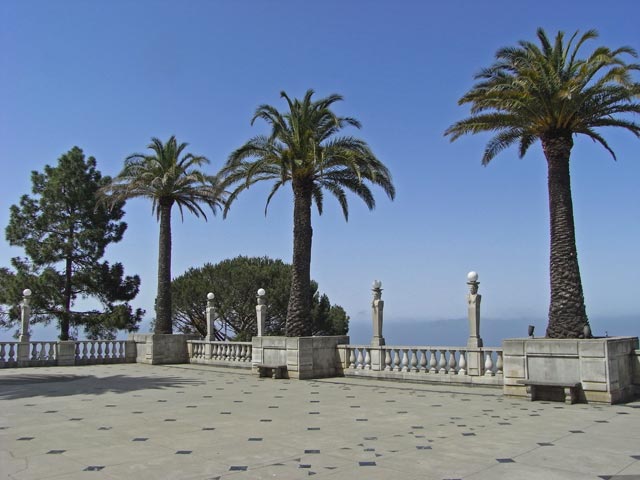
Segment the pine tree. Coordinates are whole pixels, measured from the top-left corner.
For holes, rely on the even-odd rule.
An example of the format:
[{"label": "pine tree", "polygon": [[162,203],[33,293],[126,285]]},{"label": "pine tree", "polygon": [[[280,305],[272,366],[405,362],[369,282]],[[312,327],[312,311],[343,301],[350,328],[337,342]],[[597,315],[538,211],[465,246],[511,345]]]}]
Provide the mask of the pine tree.
[{"label": "pine tree", "polygon": [[[11,206],[9,224],[6,230],[6,238],[10,245],[22,247],[27,258],[13,257],[12,262],[15,272],[0,268],[0,303],[15,306],[0,320],[4,327],[11,327],[17,320],[16,305],[20,298],[22,289],[28,287],[33,291],[32,304],[34,316],[33,320],[47,323],[54,319],[58,321],[61,341],[70,339],[70,326],[83,326],[91,339],[100,336],[113,337],[117,329],[135,330],[145,311],[138,309],[134,311],[127,302],[137,295],[140,283],[138,275],[125,277],[122,263],[111,264],[101,260],[108,245],[120,241],[127,227],[123,221],[123,202],[110,209],[97,204],[96,191],[110,182],[110,178],[102,176],[96,167],[96,161],[92,156],[86,159],[81,148],[75,147],[59,158],[57,166],[46,165],[43,173],[32,171],[32,196],[23,195],[18,205]],[[78,298],[99,300],[104,308],[79,311],[74,308]]]}]

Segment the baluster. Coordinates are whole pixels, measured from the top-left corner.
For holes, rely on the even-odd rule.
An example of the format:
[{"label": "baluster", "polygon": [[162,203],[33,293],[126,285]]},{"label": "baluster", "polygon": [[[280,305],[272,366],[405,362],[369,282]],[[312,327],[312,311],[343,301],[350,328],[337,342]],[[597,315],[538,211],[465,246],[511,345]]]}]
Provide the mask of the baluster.
[{"label": "baluster", "polygon": [[114,343],[107,341],[109,342],[105,342],[105,346],[104,355],[105,360],[111,358],[111,348],[113,344]]},{"label": "baluster", "polygon": [[386,371],[390,371],[392,370],[391,363],[392,361],[389,349],[385,349],[385,356],[384,363],[385,361],[385,366],[384,370]]},{"label": "baluster", "polygon": [[359,347],[357,350],[357,369],[363,369],[364,365],[363,366],[364,360],[361,347],[360,349]]},{"label": "baluster", "polygon": [[459,361],[458,363],[459,367],[458,374],[461,375],[466,375],[466,365],[465,352],[462,350],[460,350],[459,355]]},{"label": "baluster", "polygon": [[420,361],[420,371],[426,373],[428,372],[427,365],[427,350],[425,349],[420,349],[421,360]]},{"label": "baluster", "polygon": [[371,370],[371,359],[370,350],[369,348],[365,348],[364,365],[364,369],[369,370]]},{"label": "baluster", "polygon": [[125,357],[126,348],[125,344],[126,345],[124,341],[121,341],[119,345],[119,358],[124,359]]},{"label": "baluster", "polygon": [[248,345],[247,348],[247,357],[246,361],[249,362],[253,361],[252,360],[252,345]]},{"label": "baluster", "polygon": [[492,376],[494,375],[493,370],[492,351],[490,350],[486,350],[485,353],[485,376]]},{"label": "baluster", "polygon": [[75,359],[77,360],[81,358],[81,343],[77,342],[75,344]]},{"label": "baluster", "polygon": [[410,349],[411,359],[411,371],[414,372],[418,372],[419,370],[417,367],[418,363],[417,350],[415,349]]},{"label": "baluster", "polygon": [[220,344],[217,344],[216,349],[217,354],[216,359],[221,360],[224,358],[223,352],[224,353],[223,349],[224,345]]},{"label": "baluster", "polygon": [[82,360],[86,360],[88,357],[88,349],[87,342],[84,342],[84,341],[80,343],[81,347],[80,359]]},{"label": "baluster", "polygon": [[429,363],[430,367],[429,373],[437,373],[437,371],[436,366],[437,368],[436,350],[434,349],[430,349],[430,359]]},{"label": "baluster", "polygon": [[89,358],[90,360],[94,360],[96,358],[95,353],[95,342],[93,341],[91,342],[89,342]]},{"label": "baluster", "polygon": [[37,358],[37,342],[32,342],[30,346],[32,350],[30,356],[31,360],[36,360]]},{"label": "baluster", "polygon": [[449,374],[456,374],[456,368],[457,364],[456,357],[455,355],[456,351],[455,349],[450,349],[449,352],[449,371],[448,369]]},{"label": "baluster", "polygon": [[499,375],[503,374],[503,352],[500,350],[496,352],[497,356],[496,365],[496,374]]},{"label": "baluster", "polygon": [[48,345],[47,360],[53,360],[54,358],[54,347],[53,343],[49,343]]},{"label": "baluster", "polygon": [[396,348],[393,349],[394,361],[394,367],[393,371],[399,371],[401,370],[400,363],[401,362],[400,355],[400,349]]},{"label": "baluster", "polygon": [[5,357],[6,353],[5,347],[7,346],[3,343],[0,343],[0,361],[2,361],[2,362],[6,361]]},{"label": "baluster", "polygon": [[98,360],[104,360],[103,353],[103,342],[98,341],[97,344],[97,354],[96,356]]},{"label": "baluster", "polygon": [[355,349],[353,348],[349,348],[349,369],[355,369],[356,367],[355,361],[356,361],[355,353]]},{"label": "baluster", "polygon": [[440,351],[439,368],[439,372],[437,373],[444,374],[446,373],[447,362],[446,359],[446,350],[442,349],[438,351]]},{"label": "baluster", "polygon": [[15,354],[16,356],[15,349],[15,345],[14,343],[10,343],[9,346],[9,359],[7,359],[11,362],[15,361]]},{"label": "baluster", "polygon": [[409,364],[408,353],[408,349],[404,348],[402,348],[402,367],[401,371],[404,372],[408,372],[409,370]]}]

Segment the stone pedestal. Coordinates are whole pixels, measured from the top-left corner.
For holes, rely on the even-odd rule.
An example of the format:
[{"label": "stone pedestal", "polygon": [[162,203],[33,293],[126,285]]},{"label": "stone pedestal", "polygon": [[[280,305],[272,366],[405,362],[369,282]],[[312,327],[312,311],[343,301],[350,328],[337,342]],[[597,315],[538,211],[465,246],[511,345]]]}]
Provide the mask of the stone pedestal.
[{"label": "stone pedestal", "polygon": [[198,334],[140,334],[136,333],[129,335],[128,340],[135,343],[136,356],[135,360],[137,363],[156,364],[173,364],[188,363],[189,361],[187,346],[187,340],[197,340],[201,338]]},{"label": "stone pedestal", "polygon": [[30,345],[29,340],[25,342],[21,340],[17,345],[17,350],[16,354],[17,364],[18,367],[28,366],[30,359]]},{"label": "stone pedestal", "polygon": [[59,341],[58,343],[57,366],[71,366],[75,365],[75,358],[76,342],[71,340],[65,341]]},{"label": "stone pedestal", "polygon": [[255,365],[260,363],[277,365],[286,364],[289,378],[300,379],[308,379],[341,376],[343,367],[338,350],[337,345],[349,343],[349,336],[285,337],[280,336],[252,337],[252,364]]},{"label": "stone pedestal", "polygon": [[582,388],[578,395],[578,401],[613,404],[630,400],[635,395],[634,378],[634,361],[638,361],[634,351],[638,348],[638,337],[612,337],[608,338],[576,339],[508,339],[503,341],[504,367],[504,395],[526,396],[526,388],[518,382],[524,380],[533,380],[551,382],[581,383]]},{"label": "stone pedestal", "polygon": [[466,369],[467,375],[474,376],[480,376],[484,374],[484,360],[482,351],[476,347],[477,348],[469,348],[466,352]]}]

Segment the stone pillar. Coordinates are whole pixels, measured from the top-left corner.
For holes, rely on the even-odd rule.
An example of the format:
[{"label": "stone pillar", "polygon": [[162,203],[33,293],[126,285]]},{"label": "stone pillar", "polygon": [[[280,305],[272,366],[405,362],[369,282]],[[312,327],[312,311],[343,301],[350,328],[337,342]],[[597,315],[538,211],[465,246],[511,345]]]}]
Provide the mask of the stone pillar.
[{"label": "stone pillar", "polygon": [[467,296],[468,315],[469,325],[469,336],[467,344],[467,356],[466,360],[467,366],[467,374],[471,376],[480,376],[484,374],[484,368],[485,360],[481,348],[483,344],[480,334],[480,311],[481,295],[477,293],[479,284],[478,279],[478,274],[473,271],[468,273],[467,278],[467,282],[470,292]]},{"label": "stone pillar", "polygon": [[28,366],[30,359],[30,342],[29,325],[31,308],[29,304],[30,298],[32,293],[30,289],[25,289],[23,292],[23,300],[20,305],[21,311],[21,328],[19,338],[19,342],[17,345],[16,358],[19,366]]},{"label": "stone pillar", "polygon": [[257,316],[257,336],[262,337],[265,332],[267,312],[267,308],[265,295],[266,293],[264,289],[260,288],[257,293],[256,318]]},{"label": "stone pillar", "polygon": [[76,342],[71,340],[67,341],[58,341],[58,347],[57,366],[71,366],[75,365],[75,358]]},{"label": "stone pillar", "polygon": [[125,363],[136,363],[137,351],[136,346],[136,342],[131,340],[124,341],[125,355]]},{"label": "stone pillar", "polygon": [[372,285],[373,298],[372,307],[373,337],[371,343],[372,346],[381,346],[385,345],[385,340],[382,334],[383,324],[383,315],[384,301],[381,300],[382,290],[381,286],[382,282],[378,280],[375,280]]},{"label": "stone pillar", "polygon": [[30,340],[29,329],[29,325],[31,309],[29,302],[32,293],[30,289],[25,289],[23,292],[23,300],[21,304],[21,332],[19,338],[19,342],[22,343],[26,342],[27,344]]},{"label": "stone pillar", "polygon": [[209,292],[207,295],[206,320],[206,331],[207,329],[206,341],[215,341],[215,329],[214,325],[215,317],[215,312],[214,305],[213,301],[215,297],[213,293]]},{"label": "stone pillar", "polygon": [[480,308],[482,296],[477,293],[479,285],[477,273],[472,271],[467,276],[470,292],[467,296],[469,328],[469,336],[467,344],[467,347],[472,348],[483,347],[483,342],[480,336]]}]

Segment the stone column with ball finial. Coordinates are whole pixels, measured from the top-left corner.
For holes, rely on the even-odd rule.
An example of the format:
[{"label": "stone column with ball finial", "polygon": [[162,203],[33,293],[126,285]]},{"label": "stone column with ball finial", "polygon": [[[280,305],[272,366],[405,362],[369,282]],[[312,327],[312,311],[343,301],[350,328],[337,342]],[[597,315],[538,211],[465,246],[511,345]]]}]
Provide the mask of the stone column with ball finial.
[{"label": "stone column with ball finial", "polygon": [[23,291],[23,299],[20,305],[21,311],[21,328],[19,338],[19,342],[17,346],[17,356],[18,366],[27,366],[30,359],[30,341],[29,326],[31,309],[30,304],[30,297],[32,293],[28,288]]},{"label": "stone column with ball finial", "polygon": [[257,336],[261,337],[265,334],[267,311],[266,299],[265,297],[266,293],[264,289],[260,288],[257,292],[257,303],[256,307],[257,327]]}]

